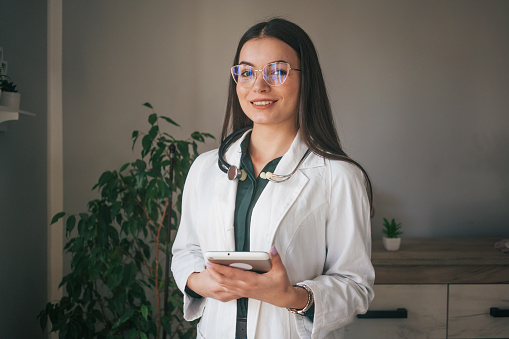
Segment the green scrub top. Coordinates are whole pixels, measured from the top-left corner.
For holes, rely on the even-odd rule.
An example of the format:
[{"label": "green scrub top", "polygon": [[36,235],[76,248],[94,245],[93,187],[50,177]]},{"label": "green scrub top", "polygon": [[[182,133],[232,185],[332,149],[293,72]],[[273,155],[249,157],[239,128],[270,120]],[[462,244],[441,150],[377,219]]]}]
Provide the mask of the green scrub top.
[{"label": "green scrub top", "polygon": [[[248,150],[248,146],[250,141],[250,133],[243,141],[241,145],[242,153],[240,168],[244,170],[247,174],[247,178],[243,181],[238,180],[238,185],[236,198],[234,220],[235,245],[236,251],[250,251],[250,225],[253,209],[259,197],[270,180],[263,179],[259,176],[255,177],[253,164]],[[248,298],[242,298],[237,300],[237,318],[247,318]],[[281,156],[271,161],[263,168],[262,172],[273,172],[281,159]]]}]

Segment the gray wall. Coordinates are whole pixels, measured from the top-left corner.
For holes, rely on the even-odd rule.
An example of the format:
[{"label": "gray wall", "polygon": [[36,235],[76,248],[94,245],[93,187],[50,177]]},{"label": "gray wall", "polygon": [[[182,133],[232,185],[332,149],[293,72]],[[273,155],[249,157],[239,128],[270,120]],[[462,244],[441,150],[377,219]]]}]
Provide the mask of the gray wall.
[{"label": "gray wall", "polygon": [[[295,21],[310,34],[319,52],[340,134],[346,150],[368,170],[373,180],[375,191],[376,215],[373,221],[374,236],[379,237],[383,217],[394,218],[403,223],[406,237],[507,236],[509,189],[508,125],[509,87],[509,1],[294,1],[290,2],[264,1],[86,1],[71,0],[64,3],[64,157],[66,210],[82,211],[93,194],[90,190],[102,171],[115,168],[132,158],[129,139],[132,130],[146,128],[146,111],[140,105],[148,100],[162,113],[166,113],[182,124],[182,135],[197,129],[219,135],[226,98],[228,72],[238,39],[249,26],[263,19],[277,15]],[[212,142],[205,149],[218,146]]]},{"label": "gray wall", "polygon": [[17,84],[21,95],[21,109],[36,113],[37,117],[21,116],[19,121],[7,122],[7,132],[0,132],[0,229],[2,234],[0,238],[0,334],[1,338],[41,338],[43,335],[36,317],[40,310],[46,305],[46,245],[48,221],[47,217],[46,178],[46,92],[46,2],[37,0],[1,0],[0,5],[0,46],[4,46],[4,59],[9,62],[8,73]]}]

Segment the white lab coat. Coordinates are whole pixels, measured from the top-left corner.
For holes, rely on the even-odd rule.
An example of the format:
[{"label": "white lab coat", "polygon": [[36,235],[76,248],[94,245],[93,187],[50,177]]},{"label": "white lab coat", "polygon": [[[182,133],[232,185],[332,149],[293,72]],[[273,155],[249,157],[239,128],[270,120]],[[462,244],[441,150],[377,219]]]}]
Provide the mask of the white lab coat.
[{"label": "white lab coat", "polygon": [[[286,268],[291,284],[303,282],[313,290],[315,303],[314,322],[306,317],[292,314],[285,309],[249,298],[247,327],[249,339],[284,338],[343,338],[343,327],[352,321],[356,314],[366,312],[373,297],[374,270],[370,260],[371,244],[369,204],[365,190],[362,172],[355,166],[342,161],[327,160],[312,153],[303,162],[290,180],[282,183],[268,183],[253,209],[250,232],[250,251],[269,251],[274,244]],[[237,182],[228,180],[227,175],[218,168],[218,151],[214,150],[200,155],[192,165],[184,189],[181,221],[173,249],[172,270],[178,286],[183,292],[189,275],[205,269],[204,253],[208,251],[234,251],[234,216]],[[190,321],[201,317],[198,327],[198,338],[217,339],[231,339],[235,338],[236,300],[224,303],[211,298],[195,299],[184,293],[184,318]],[[298,133],[289,150],[283,157],[274,172],[278,174],[287,174],[293,171],[308,148]],[[241,154],[240,144],[245,135],[230,147],[224,157],[228,163],[239,166]]]}]

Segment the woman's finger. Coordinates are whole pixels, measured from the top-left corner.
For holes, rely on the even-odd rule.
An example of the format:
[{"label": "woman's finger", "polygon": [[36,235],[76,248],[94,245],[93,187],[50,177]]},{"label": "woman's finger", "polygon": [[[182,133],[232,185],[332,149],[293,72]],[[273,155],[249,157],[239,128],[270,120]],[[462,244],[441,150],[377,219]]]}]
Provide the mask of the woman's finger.
[{"label": "woman's finger", "polygon": [[211,269],[225,278],[233,280],[247,281],[253,278],[252,274],[256,274],[256,273],[240,269],[227,266],[226,265],[216,264],[208,262],[208,266],[207,267]]},{"label": "woman's finger", "polygon": [[279,276],[284,276],[286,280],[287,273],[286,269],[279,254],[276,249],[275,245],[271,247],[270,251],[270,255],[272,264],[272,268],[268,273],[272,275],[276,274]]},{"label": "woman's finger", "polygon": [[281,258],[275,246],[276,245],[273,245],[270,250],[269,253],[273,267],[276,266],[284,266],[282,262]]},{"label": "woman's finger", "polygon": [[226,302],[240,298],[241,296],[235,293],[235,291],[221,283],[216,280],[222,280],[223,276],[216,271],[212,267],[208,267],[204,272],[207,276],[209,280],[206,284],[206,289],[207,293],[205,296],[211,297],[220,301]]},{"label": "woman's finger", "polygon": [[223,275],[215,268],[216,264],[213,264],[209,262],[207,262],[205,266],[206,266],[207,270],[209,273],[212,279],[216,281],[216,282],[220,282],[223,278]]}]

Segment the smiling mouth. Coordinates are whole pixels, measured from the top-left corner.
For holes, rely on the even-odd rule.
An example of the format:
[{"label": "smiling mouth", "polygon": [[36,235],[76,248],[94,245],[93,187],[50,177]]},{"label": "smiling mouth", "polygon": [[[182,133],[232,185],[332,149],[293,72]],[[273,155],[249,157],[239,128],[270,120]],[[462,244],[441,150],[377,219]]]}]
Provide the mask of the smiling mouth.
[{"label": "smiling mouth", "polygon": [[252,101],[251,103],[256,106],[267,106],[272,104],[276,102],[277,101]]}]

